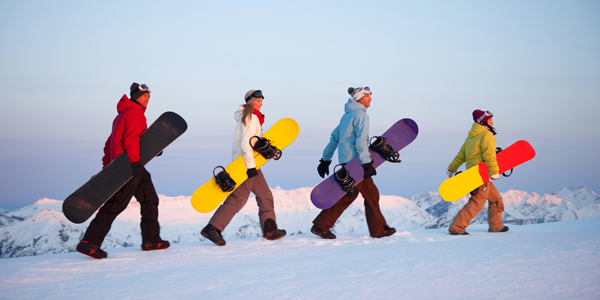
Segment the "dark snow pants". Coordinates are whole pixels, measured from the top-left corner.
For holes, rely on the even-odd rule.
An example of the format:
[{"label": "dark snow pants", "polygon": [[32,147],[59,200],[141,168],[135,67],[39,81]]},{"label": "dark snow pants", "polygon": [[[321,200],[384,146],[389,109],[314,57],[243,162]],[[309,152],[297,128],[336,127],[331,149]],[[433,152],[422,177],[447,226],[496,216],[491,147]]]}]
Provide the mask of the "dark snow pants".
[{"label": "dark snow pants", "polygon": [[[388,227],[379,206],[380,194],[371,177],[366,178],[356,185],[356,188],[364,198],[365,213],[370,235],[375,238],[382,237],[385,231]],[[358,192],[355,195],[351,196],[346,195],[330,208],[321,211],[320,213],[313,222],[314,225],[323,230],[330,230],[334,225],[337,220],[342,214],[358,196]]]},{"label": "dark snow pants", "polygon": [[219,230],[223,231],[233,218],[245,205],[251,192],[255,194],[259,212],[258,212],[260,224],[264,235],[264,223],[267,219],[271,219],[276,222],[276,218],[274,210],[274,199],[271,191],[265,179],[261,170],[258,170],[258,175],[248,179],[241,184],[239,186],[223,203],[216,211],[209,222],[212,225]]},{"label": "dark snow pants", "polygon": [[125,210],[134,195],[141,206],[141,223],[140,223],[142,238],[142,242],[156,243],[161,242],[160,233],[160,228],[158,220],[158,210],[159,200],[151,179],[150,173],[146,171],[141,175],[134,177],[118,191],[101,207],[96,216],[91,222],[84,235],[83,239],[95,245],[100,246],[111,228],[113,222],[119,214]]}]

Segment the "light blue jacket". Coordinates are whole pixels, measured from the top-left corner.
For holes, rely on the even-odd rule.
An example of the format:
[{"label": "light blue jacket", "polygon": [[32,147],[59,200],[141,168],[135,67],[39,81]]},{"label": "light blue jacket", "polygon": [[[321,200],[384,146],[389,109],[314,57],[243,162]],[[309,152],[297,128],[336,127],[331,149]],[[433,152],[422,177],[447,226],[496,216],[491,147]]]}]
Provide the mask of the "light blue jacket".
[{"label": "light blue jacket", "polygon": [[334,130],[331,135],[330,140],[323,153],[323,160],[330,161],[336,149],[338,149],[338,157],[339,163],[347,163],[358,155],[361,164],[363,164],[371,162],[368,146],[369,136],[368,137],[369,127],[369,117],[367,114],[367,107],[357,102],[350,98],[345,105],[345,113],[342,117],[339,124]]}]

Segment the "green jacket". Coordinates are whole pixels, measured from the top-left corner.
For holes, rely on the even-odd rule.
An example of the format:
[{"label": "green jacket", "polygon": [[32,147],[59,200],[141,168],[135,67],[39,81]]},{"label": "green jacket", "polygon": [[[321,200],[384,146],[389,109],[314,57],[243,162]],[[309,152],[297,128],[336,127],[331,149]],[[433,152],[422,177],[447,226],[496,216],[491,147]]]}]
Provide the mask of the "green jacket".
[{"label": "green jacket", "polygon": [[456,172],[461,165],[466,162],[466,168],[468,169],[484,161],[488,168],[488,175],[499,174],[499,169],[496,157],[496,140],[492,132],[485,127],[477,123],[473,123],[472,127],[468,134],[468,136],[460,150],[449,166],[450,169]]}]

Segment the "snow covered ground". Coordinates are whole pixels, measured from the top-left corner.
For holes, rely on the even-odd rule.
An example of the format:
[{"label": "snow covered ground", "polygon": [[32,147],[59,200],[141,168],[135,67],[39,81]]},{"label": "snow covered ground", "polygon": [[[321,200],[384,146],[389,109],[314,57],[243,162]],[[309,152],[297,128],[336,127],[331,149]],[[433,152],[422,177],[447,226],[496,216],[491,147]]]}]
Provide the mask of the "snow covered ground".
[{"label": "snow covered ground", "polygon": [[207,241],[177,243],[167,250],[142,252],[138,246],[108,249],[109,259],[95,260],[77,253],[69,253],[0,259],[0,298],[7,299],[279,299],[551,299],[600,299],[600,218],[585,219],[532,225],[511,225],[508,233],[487,233],[487,225],[473,224],[468,229],[470,236],[449,236],[446,228],[400,231],[390,238],[376,239],[357,233],[340,233],[337,240],[324,240],[311,235],[293,235],[277,241],[267,241],[260,238],[232,238],[225,247],[218,247]]}]

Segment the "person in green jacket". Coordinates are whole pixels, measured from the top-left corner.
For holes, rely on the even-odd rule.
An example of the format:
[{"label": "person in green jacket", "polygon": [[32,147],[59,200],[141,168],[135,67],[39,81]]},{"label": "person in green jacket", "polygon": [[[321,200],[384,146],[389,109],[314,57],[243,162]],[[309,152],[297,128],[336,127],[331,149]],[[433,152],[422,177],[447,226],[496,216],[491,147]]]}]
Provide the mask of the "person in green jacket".
[{"label": "person in green jacket", "polygon": [[502,223],[502,213],[504,210],[504,204],[501,196],[491,181],[499,179],[499,169],[496,157],[496,141],[495,137],[496,132],[493,126],[492,113],[488,111],[475,110],[472,114],[474,122],[463,145],[458,153],[447,169],[447,176],[452,177],[456,171],[465,161],[467,169],[477,165],[482,162],[485,162],[491,180],[471,192],[471,196],[468,202],[459,212],[449,228],[450,235],[469,235],[465,228],[469,226],[472,219],[480,213],[487,199],[488,203],[488,214],[489,232],[507,232],[509,228]]}]

